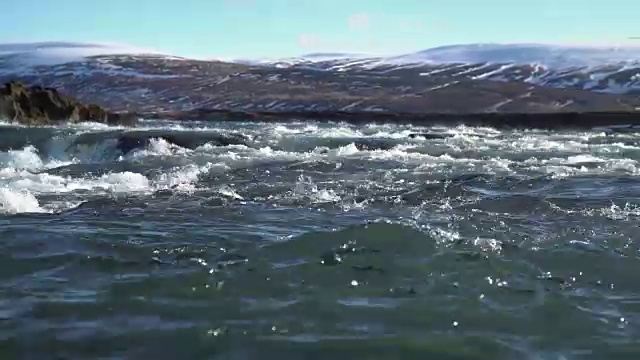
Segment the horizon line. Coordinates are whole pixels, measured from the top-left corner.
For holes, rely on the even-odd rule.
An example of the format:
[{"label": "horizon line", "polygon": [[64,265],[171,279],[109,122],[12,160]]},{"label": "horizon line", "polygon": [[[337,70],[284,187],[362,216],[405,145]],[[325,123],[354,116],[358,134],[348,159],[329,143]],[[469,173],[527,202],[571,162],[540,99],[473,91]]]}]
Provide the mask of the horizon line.
[{"label": "horizon line", "polygon": [[[421,48],[412,51],[396,52],[373,52],[369,53],[341,51],[337,50],[317,51],[302,52],[297,55],[282,56],[278,55],[248,56],[228,56],[214,55],[192,56],[182,55],[145,46],[134,45],[122,42],[110,41],[98,41],[94,42],[88,41],[50,40],[42,40],[38,41],[24,41],[0,42],[0,48],[4,46],[37,45],[51,45],[52,48],[65,46],[83,48],[100,47],[140,52],[142,54],[149,54],[169,56],[195,60],[207,60],[230,61],[280,59],[288,59],[308,56],[339,55],[380,57],[409,55],[414,53],[441,48],[450,48],[466,46],[553,46],[575,48],[636,48],[640,49],[640,42],[627,43],[613,42],[477,42],[445,44]],[[625,40],[640,40],[640,36],[633,36]],[[126,54],[131,52],[122,52]]]}]

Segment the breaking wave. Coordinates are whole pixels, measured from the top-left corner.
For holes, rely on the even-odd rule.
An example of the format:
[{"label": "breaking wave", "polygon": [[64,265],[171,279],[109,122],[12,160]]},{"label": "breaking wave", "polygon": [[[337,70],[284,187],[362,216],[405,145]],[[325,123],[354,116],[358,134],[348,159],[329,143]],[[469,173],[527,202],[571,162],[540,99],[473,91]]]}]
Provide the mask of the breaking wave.
[{"label": "breaking wave", "polygon": [[[257,123],[145,121],[131,129],[90,124],[49,127],[0,126],[0,264],[0,290],[16,301],[0,301],[5,339],[28,336],[30,355],[125,357],[198,358],[203,356],[297,358],[313,352],[319,358],[349,359],[403,353],[406,358],[540,358],[567,358],[588,352],[598,358],[619,358],[638,350],[637,228],[640,217],[640,142],[638,133],[607,130],[551,132],[467,127],[424,127],[405,125],[350,125],[339,123]],[[11,345],[0,339],[0,353],[13,355]]]},{"label": "breaking wave", "polygon": [[[32,212],[58,212],[70,209],[94,197],[123,195],[149,195],[159,191],[220,191],[229,193],[231,198],[339,203],[362,206],[403,190],[408,193],[415,192],[422,182],[446,180],[467,173],[483,174],[497,179],[510,177],[559,179],[593,176],[605,179],[614,175],[632,177],[639,174],[640,143],[633,134],[611,134],[603,132],[555,133],[536,131],[499,131],[488,128],[425,128],[408,126],[374,125],[359,127],[342,124],[327,125],[310,123],[288,124],[234,124],[194,122],[190,123],[147,121],[137,128],[112,128],[96,125],[32,128],[3,125],[0,129],[3,150],[0,154],[0,182],[2,211],[13,213]],[[217,174],[267,170],[272,167],[299,172],[292,186],[285,193],[272,188],[267,195],[242,186],[236,188],[215,182]],[[318,183],[305,176],[305,170],[352,174],[369,191],[361,194],[358,189],[340,185],[340,181]],[[441,134],[440,138],[425,139],[411,134]]]}]

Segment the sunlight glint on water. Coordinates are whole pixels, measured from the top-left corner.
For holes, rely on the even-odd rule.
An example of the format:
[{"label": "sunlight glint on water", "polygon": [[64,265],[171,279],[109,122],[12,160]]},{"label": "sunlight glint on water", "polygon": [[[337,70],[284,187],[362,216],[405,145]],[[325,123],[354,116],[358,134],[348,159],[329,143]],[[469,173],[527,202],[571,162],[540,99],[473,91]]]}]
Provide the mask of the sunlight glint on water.
[{"label": "sunlight glint on water", "polygon": [[[137,130],[84,124],[62,128],[0,128],[0,295],[0,357],[123,358],[298,358],[312,354],[317,358],[381,358],[530,359],[635,358],[639,352],[640,288],[637,281],[640,202],[639,164],[640,140],[634,133],[513,131],[465,127],[420,128],[406,125],[284,124],[144,121]],[[117,145],[122,135],[134,131],[168,135],[124,152]],[[214,140],[197,144],[195,139],[230,138],[242,133],[244,142],[220,147]],[[442,139],[425,140],[410,133],[445,133]],[[176,134],[193,146],[179,146],[166,139]]]}]

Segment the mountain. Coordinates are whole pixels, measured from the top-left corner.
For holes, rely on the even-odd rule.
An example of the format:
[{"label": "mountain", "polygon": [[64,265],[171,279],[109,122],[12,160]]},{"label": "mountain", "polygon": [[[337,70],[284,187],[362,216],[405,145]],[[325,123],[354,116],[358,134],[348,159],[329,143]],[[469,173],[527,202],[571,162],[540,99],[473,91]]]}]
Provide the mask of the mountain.
[{"label": "mountain", "polygon": [[438,47],[410,54],[389,58],[389,60],[407,63],[423,62],[438,63],[491,63],[534,64],[558,70],[573,68],[594,67],[619,64],[637,64],[640,60],[640,46],[589,46],[534,44],[472,44],[468,45],[455,45]]},{"label": "mountain", "polygon": [[[636,95],[640,87],[640,71],[630,53],[609,59],[602,57],[600,63],[586,67],[577,60],[572,65],[572,50],[553,48],[531,51],[516,46],[506,47],[477,45],[445,47],[394,57],[371,57],[358,54],[309,54],[299,58],[231,62],[191,59],[128,46],[58,42],[48,43],[0,45],[0,82],[15,80],[28,84],[55,88],[86,103],[95,103],[115,111],[183,111],[201,108],[255,111],[295,111],[300,110],[323,111],[382,111],[458,113],[465,112],[630,111],[640,107],[640,98]],[[550,55],[555,51],[565,54],[563,66],[539,61],[545,52]],[[546,58],[558,59],[558,54]]]},{"label": "mountain", "polygon": [[0,44],[0,58],[5,71],[28,71],[37,66],[53,66],[73,62],[78,62],[92,56],[120,54],[130,54],[147,55],[160,54],[155,51],[126,45],[83,43],[61,42],[41,42],[39,43],[18,43]]},{"label": "mountain", "polygon": [[[325,71],[354,71],[391,74],[412,73],[416,76],[430,76],[437,75],[450,77],[452,81],[473,80],[487,80],[505,82],[522,82],[527,84],[619,94],[640,94],[640,46],[580,46],[529,44],[471,44],[438,47],[404,55],[384,57],[351,57],[326,55],[319,60],[303,57],[288,60],[289,67],[311,67]],[[275,61],[280,67],[285,62]]]}]

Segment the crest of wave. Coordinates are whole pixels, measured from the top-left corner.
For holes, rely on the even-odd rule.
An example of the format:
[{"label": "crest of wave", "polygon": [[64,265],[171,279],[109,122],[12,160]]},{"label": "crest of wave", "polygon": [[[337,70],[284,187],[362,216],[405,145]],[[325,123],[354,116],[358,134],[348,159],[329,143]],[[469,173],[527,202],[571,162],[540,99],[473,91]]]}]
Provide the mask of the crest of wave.
[{"label": "crest of wave", "polygon": [[41,207],[35,196],[26,190],[22,191],[13,190],[6,188],[0,188],[0,213],[8,213],[12,214],[21,213],[37,213],[46,212],[46,210]]}]

